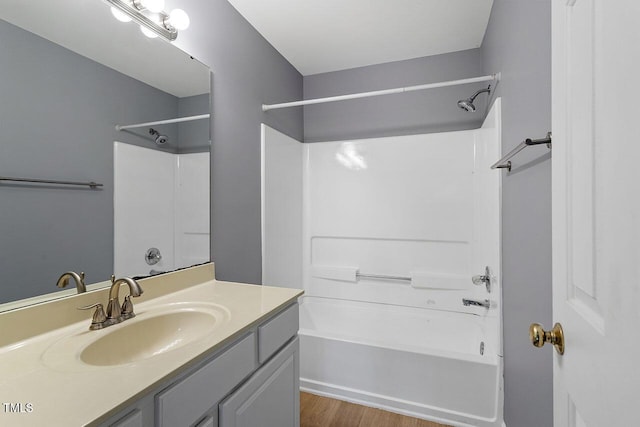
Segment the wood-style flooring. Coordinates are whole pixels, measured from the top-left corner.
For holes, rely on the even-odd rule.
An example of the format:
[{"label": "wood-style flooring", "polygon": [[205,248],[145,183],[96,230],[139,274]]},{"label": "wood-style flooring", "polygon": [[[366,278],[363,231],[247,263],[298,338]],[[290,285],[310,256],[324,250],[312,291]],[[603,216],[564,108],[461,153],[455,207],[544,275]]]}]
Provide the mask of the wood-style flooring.
[{"label": "wood-style flooring", "polygon": [[300,396],[301,411],[300,418],[300,427],[449,427],[442,424],[405,416],[377,409],[302,392]]}]

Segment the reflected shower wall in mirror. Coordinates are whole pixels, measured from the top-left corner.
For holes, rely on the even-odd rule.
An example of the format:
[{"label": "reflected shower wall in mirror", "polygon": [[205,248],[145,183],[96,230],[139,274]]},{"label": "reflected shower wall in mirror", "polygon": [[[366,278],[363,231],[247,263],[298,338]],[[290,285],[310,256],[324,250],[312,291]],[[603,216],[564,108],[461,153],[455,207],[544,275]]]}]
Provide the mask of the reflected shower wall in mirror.
[{"label": "reflected shower wall in mirror", "polygon": [[[107,33],[107,40],[98,46],[99,55],[126,58],[130,68],[136,57],[146,63],[124,74],[106,59],[94,60],[78,53],[67,42],[64,48],[41,35],[24,14],[0,13],[0,55],[4,58],[0,86],[3,101],[0,105],[0,176],[71,181],[93,181],[105,185],[96,189],[49,184],[34,184],[0,181],[0,304],[56,291],[56,280],[65,270],[84,271],[87,284],[108,280],[112,273],[131,275],[170,270],[209,260],[209,119],[116,131],[115,124],[125,125],[209,113],[210,70],[166,41],[145,39],[138,29],[114,22],[107,7],[99,1],[65,0],[55,4],[57,14],[64,13],[63,2],[73,6],[75,15],[103,13],[106,24],[114,28],[99,28],[94,33]],[[157,264],[146,264],[146,248],[124,256],[138,258],[143,264],[114,271],[114,216],[139,220],[140,224],[130,221],[120,243],[126,248],[141,244],[160,249],[162,257]],[[127,148],[132,147],[150,154],[127,159],[121,166],[126,172],[119,180],[120,187],[129,190],[128,202],[114,208],[114,149],[115,141]],[[158,153],[171,159],[176,169],[150,169],[151,157]],[[197,229],[185,227],[186,213],[196,206],[199,214]],[[136,43],[120,43],[108,34],[114,30],[131,39],[140,38]],[[76,34],[85,50],[98,35]],[[175,83],[163,85],[161,75],[168,67]],[[169,139],[163,144],[156,144],[157,134],[150,133],[150,128]],[[170,54],[154,53],[152,46],[178,51]],[[171,222],[153,222],[163,215],[171,217]],[[139,40],[144,50],[129,51]],[[192,85],[188,88],[181,87],[180,78]],[[52,22],[46,11],[38,11],[46,17],[45,22]],[[155,243],[154,237],[163,235],[162,240]],[[91,24],[100,27],[100,20]]]}]

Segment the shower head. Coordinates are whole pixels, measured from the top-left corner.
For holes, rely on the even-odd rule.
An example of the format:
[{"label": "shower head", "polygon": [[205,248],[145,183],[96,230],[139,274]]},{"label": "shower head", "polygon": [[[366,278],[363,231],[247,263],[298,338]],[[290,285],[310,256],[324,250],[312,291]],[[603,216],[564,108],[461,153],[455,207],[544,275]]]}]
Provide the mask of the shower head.
[{"label": "shower head", "polygon": [[473,100],[469,99],[461,100],[458,101],[458,106],[465,111],[474,112],[476,109],[473,103]]},{"label": "shower head", "polygon": [[463,100],[459,100],[457,104],[458,104],[459,108],[469,112],[475,112],[476,108],[473,102],[478,95],[485,92],[490,93],[491,91],[491,87],[489,84],[488,88],[477,91],[472,97]]},{"label": "shower head", "polygon": [[164,135],[162,135],[156,130],[152,128],[149,129],[149,134],[151,134],[154,138],[155,136],[155,142],[157,145],[161,145],[166,143],[167,141],[168,143],[168,137]]}]

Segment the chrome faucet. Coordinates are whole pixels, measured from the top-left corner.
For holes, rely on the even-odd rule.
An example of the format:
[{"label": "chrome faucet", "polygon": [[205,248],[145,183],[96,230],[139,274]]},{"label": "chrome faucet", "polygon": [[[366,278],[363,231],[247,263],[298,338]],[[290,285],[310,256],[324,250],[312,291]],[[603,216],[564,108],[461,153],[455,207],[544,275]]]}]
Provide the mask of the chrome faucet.
[{"label": "chrome faucet", "polygon": [[[117,279],[112,274],[111,279],[112,284],[109,293],[109,299],[106,316],[107,316],[106,322],[110,324],[119,323],[135,316],[133,309],[133,304],[131,301],[131,297],[138,297],[144,292],[136,280],[128,277]],[[119,301],[119,293],[120,285],[124,283],[128,284],[130,294],[125,297],[125,300],[121,308]]]},{"label": "chrome faucet", "polygon": [[86,292],[86,287],[84,281],[85,274],[82,272],[79,274],[73,271],[69,271],[64,273],[58,278],[57,283],[57,287],[64,288],[68,285],[70,278],[73,278],[76,283],[77,291],[78,294]]},{"label": "chrome faucet", "polygon": [[464,306],[479,306],[484,307],[488,309],[490,308],[490,300],[486,299],[482,301],[475,300],[463,298],[462,301]]}]

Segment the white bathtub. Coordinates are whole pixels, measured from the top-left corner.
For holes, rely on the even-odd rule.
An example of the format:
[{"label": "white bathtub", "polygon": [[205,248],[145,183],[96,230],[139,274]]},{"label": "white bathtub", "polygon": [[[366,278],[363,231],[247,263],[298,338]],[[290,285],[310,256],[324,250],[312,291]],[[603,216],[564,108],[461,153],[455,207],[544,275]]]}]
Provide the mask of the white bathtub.
[{"label": "white bathtub", "polygon": [[300,306],[301,388],[306,391],[456,426],[502,427],[502,358],[498,354],[495,338],[484,331],[495,329],[486,325],[497,320],[475,315],[398,306],[312,297],[304,297]]}]

